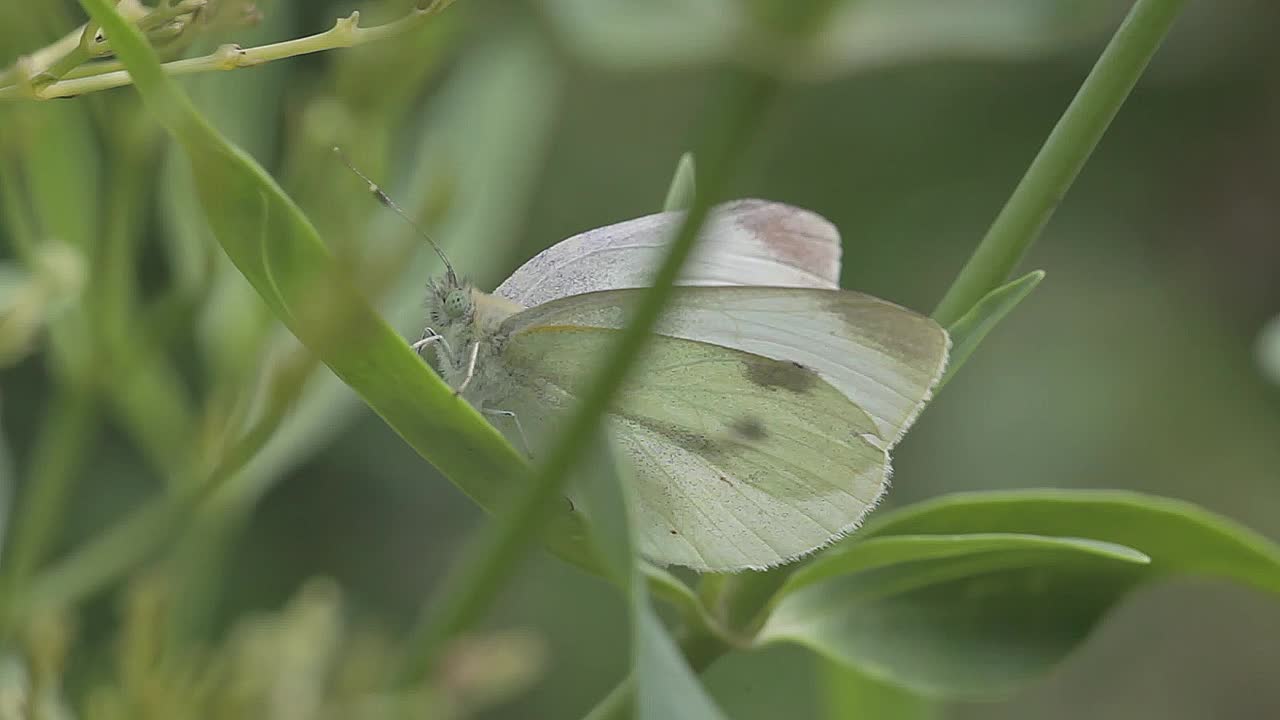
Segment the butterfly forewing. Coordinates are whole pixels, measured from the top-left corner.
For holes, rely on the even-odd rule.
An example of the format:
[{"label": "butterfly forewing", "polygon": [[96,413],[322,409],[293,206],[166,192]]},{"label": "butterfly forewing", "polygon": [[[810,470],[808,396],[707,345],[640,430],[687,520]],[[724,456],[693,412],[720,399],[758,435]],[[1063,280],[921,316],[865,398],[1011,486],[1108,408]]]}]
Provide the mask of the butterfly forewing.
[{"label": "butterfly forewing", "polygon": [[[932,320],[880,299],[851,291],[754,287],[695,287],[678,289],[658,330],[664,335],[718,345],[781,361],[798,363],[815,371],[875,420],[875,432],[887,449],[897,442],[928,399],[944,368],[949,342],[946,332]],[[504,327],[511,330],[549,325],[568,325],[621,329],[640,295],[640,290],[613,290],[571,296],[511,316]]]},{"label": "butterfly forewing", "polygon": [[[656,562],[713,571],[727,571],[776,565],[819,548],[853,529],[886,488],[888,461],[871,418],[810,368],[705,343],[663,336],[655,337],[609,412],[610,429],[618,447],[631,462],[633,502],[641,552]],[[504,353],[510,364],[522,368],[522,381],[504,403],[547,419],[550,408],[563,407],[577,394],[577,385],[594,373],[593,361],[606,354],[618,331],[573,325],[537,325],[511,334]]]}]

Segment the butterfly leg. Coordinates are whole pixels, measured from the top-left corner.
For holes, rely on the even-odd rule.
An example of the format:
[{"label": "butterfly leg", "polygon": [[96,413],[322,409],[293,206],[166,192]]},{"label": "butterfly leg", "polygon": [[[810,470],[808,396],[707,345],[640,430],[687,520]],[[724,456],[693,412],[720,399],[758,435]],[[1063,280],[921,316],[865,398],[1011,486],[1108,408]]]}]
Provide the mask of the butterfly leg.
[{"label": "butterfly leg", "polygon": [[444,336],[440,334],[428,327],[424,331],[423,337],[419,340],[413,343],[411,347],[421,355],[425,348],[438,341],[452,360],[453,354],[452,350]]},{"label": "butterfly leg", "polygon": [[517,414],[511,411],[486,408],[482,410],[483,414],[495,417],[502,417],[511,419],[517,430],[527,455],[532,459],[533,453],[527,437]]},{"label": "butterfly leg", "polygon": [[474,377],[478,358],[478,354],[480,346],[480,342],[476,342],[472,345],[466,374],[461,384],[455,389],[454,393],[455,397],[463,393],[469,385]]}]

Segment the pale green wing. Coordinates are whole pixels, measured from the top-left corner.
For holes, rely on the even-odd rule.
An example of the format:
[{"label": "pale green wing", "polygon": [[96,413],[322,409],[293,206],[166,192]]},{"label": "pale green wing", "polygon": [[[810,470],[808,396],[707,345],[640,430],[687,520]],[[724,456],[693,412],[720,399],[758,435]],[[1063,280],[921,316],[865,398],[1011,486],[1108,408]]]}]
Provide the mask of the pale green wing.
[{"label": "pale green wing", "polygon": [[[704,343],[660,336],[655,337],[611,410],[609,420],[618,449],[634,464],[633,501],[640,552],[657,563],[682,565],[704,571],[731,571],[777,565],[826,545],[856,527],[886,489],[889,461],[868,415],[808,367]],[[619,333],[610,329],[540,325],[511,333],[501,357],[513,374],[508,396],[495,398],[494,406],[509,408],[541,425],[570,403]]]},{"label": "pale green wing", "polygon": [[[894,446],[928,400],[945,367],[949,345],[947,333],[933,320],[884,300],[852,291],[769,287],[679,287],[659,328],[661,334],[732,348],[781,361],[796,362],[812,369],[874,419],[876,431],[886,448]],[[610,328],[624,328],[630,309],[643,291],[623,289],[588,293],[556,300],[513,315],[504,326],[509,332],[546,325],[568,325]]]}]

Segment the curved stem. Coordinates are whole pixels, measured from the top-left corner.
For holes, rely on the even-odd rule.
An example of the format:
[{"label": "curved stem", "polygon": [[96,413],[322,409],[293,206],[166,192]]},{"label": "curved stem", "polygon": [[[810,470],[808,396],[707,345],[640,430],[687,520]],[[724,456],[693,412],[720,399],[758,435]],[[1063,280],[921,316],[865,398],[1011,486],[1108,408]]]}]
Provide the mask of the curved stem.
[{"label": "curved stem", "polygon": [[932,314],[943,327],[954,323],[991,290],[1004,283],[1057,207],[1167,33],[1186,0],[1137,0],[987,233]]}]

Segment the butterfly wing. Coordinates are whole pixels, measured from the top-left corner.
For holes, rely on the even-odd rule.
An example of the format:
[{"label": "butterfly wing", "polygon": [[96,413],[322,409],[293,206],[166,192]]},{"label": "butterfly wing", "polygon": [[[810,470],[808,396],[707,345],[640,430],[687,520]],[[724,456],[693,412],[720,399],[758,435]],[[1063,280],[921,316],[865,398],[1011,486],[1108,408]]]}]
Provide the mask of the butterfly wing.
[{"label": "butterfly wing", "polygon": [[[874,431],[887,449],[897,442],[926,403],[943,372],[950,343],[946,332],[935,322],[909,310],[871,296],[850,291],[767,287],[691,287],[678,289],[658,330],[663,335],[713,344],[780,361],[795,362],[813,370],[874,420]],[[642,290],[629,289],[596,292],[560,299],[516,314],[507,320],[507,330],[544,326],[623,327]]]},{"label": "butterfly wing", "polygon": [[[687,263],[679,284],[702,286],[760,285],[836,289],[839,280],[841,245],[838,231],[830,222],[810,211],[781,203],[747,199],[722,204],[714,208],[692,257]],[[495,290],[495,294],[530,308],[559,298],[606,289],[646,287],[685,215],[681,212],[664,212],[588,231],[562,241],[529,260]]]},{"label": "butterfly wing", "polygon": [[[657,563],[682,565],[704,571],[731,571],[777,565],[821,547],[855,528],[887,486],[888,459],[871,418],[810,368],[701,342],[661,336],[654,337],[633,375],[621,390],[607,419],[617,447],[633,464],[631,488],[640,551]],[[513,331],[502,352],[506,365],[518,369],[509,396],[496,401],[540,422],[567,406],[620,331],[605,328],[542,324]]]}]

